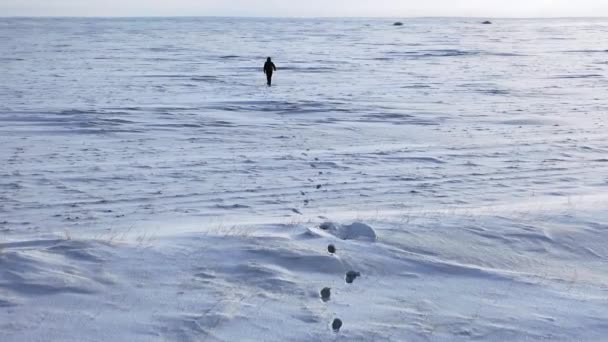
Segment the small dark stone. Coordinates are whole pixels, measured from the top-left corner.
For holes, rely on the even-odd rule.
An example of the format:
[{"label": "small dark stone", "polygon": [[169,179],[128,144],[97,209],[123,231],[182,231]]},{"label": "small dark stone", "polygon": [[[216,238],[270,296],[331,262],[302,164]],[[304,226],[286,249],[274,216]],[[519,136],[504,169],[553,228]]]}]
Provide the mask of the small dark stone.
[{"label": "small dark stone", "polygon": [[346,283],[351,284],[353,283],[355,279],[361,276],[360,272],[350,271],[349,270],[346,274],[345,281],[346,279]]},{"label": "small dark stone", "polygon": [[487,25],[492,24],[492,22],[490,21],[485,21],[483,22],[482,23],[482,24]]},{"label": "small dark stone", "polygon": [[316,189],[321,189],[322,187],[322,185],[318,185],[317,184]]},{"label": "small dark stone", "polygon": [[337,251],[336,250],[335,246],[330,244],[327,249],[328,249],[328,252],[332,254],[333,254]]},{"label": "small dark stone", "polygon": [[403,26],[403,23],[401,22],[396,22],[392,25],[397,26]]},{"label": "small dark stone", "polygon": [[320,292],[321,297],[324,302],[328,302],[330,300],[331,294],[331,289],[326,287],[327,288],[323,288]]},{"label": "small dark stone", "polygon": [[332,324],[332,329],[336,332],[338,332],[341,328],[343,324],[341,320],[337,318],[334,320]]}]

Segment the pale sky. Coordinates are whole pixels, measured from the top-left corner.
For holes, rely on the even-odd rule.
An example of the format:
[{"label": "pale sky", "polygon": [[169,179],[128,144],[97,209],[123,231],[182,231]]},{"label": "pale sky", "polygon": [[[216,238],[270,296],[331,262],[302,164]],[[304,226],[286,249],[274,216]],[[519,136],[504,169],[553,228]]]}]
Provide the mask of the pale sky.
[{"label": "pale sky", "polygon": [[321,17],[325,16],[336,17],[379,17],[442,16],[515,17],[541,17],[608,16],[608,0],[0,0],[0,16],[214,16]]}]

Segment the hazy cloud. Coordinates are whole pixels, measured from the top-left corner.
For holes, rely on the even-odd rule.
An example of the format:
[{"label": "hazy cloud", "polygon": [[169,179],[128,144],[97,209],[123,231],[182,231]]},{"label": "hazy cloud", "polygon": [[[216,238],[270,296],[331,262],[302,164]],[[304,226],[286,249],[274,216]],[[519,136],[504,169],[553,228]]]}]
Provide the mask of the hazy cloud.
[{"label": "hazy cloud", "polygon": [[0,0],[0,15],[7,16],[170,16],[178,15],[208,16],[355,16],[368,17],[381,16],[394,17],[417,16],[460,16],[519,17],[572,16],[608,16],[608,0],[432,0],[256,0],[46,0]]}]

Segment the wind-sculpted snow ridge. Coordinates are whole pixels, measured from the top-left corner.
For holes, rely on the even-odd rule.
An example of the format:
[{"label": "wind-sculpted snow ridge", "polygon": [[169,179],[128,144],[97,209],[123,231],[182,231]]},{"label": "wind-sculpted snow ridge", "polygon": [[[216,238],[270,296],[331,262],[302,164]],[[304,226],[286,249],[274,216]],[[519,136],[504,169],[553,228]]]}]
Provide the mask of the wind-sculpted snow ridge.
[{"label": "wind-sculpted snow ridge", "polygon": [[[372,220],[368,224],[358,223],[283,224],[254,226],[208,227],[201,233],[178,234],[145,240],[136,234],[118,239],[107,236],[94,239],[60,238],[3,243],[0,247],[0,318],[4,341],[20,341],[44,337],[49,340],[78,341],[94,335],[94,340],[183,340],[258,341],[261,335],[267,341],[303,341],[332,339],[336,335],[345,340],[431,341],[507,340],[598,341],[607,334],[605,302],[608,282],[605,266],[608,250],[604,232],[608,229],[608,218],[595,212],[584,213],[573,229],[571,212],[552,212],[548,217],[528,213],[514,221],[499,215],[458,215],[409,217],[408,221]],[[320,290],[329,289],[331,296],[321,301]],[[340,319],[339,331],[332,331],[332,321]],[[328,252],[327,245],[335,246],[332,254]]]}]

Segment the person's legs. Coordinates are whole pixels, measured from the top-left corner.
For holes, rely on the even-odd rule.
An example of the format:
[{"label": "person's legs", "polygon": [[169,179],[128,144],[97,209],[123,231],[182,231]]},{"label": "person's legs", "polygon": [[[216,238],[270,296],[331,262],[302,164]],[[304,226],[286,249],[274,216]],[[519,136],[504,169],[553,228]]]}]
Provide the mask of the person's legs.
[{"label": "person's legs", "polygon": [[271,86],[272,80],[272,73],[268,73],[266,74],[267,78],[267,82],[268,86]]}]

